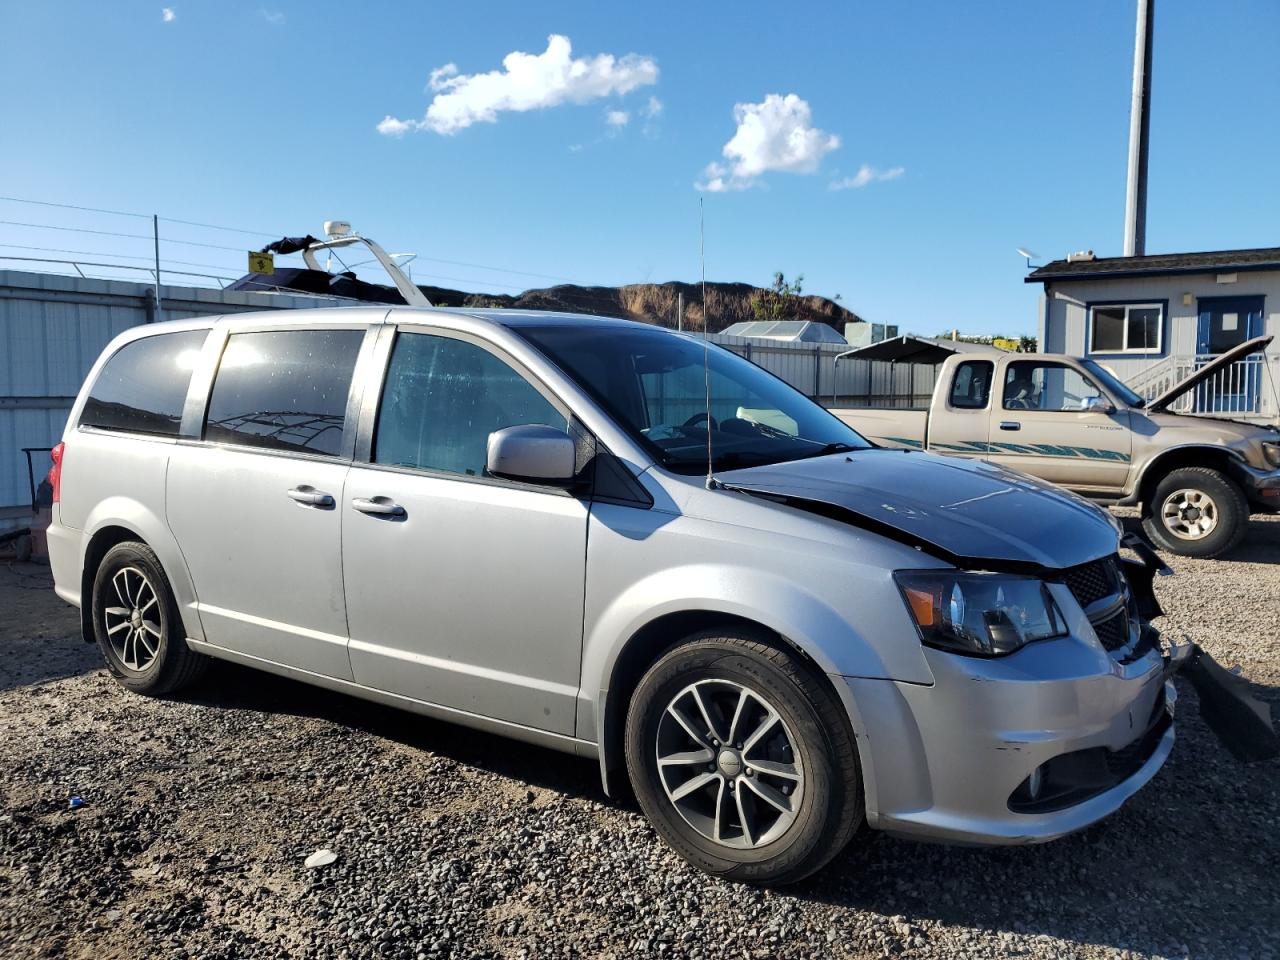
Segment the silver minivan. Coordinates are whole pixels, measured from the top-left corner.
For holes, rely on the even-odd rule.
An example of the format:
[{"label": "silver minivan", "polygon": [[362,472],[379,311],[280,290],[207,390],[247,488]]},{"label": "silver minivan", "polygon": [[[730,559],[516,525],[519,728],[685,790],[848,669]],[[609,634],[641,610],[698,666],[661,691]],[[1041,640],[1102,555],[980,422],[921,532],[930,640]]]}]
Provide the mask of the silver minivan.
[{"label": "silver minivan", "polygon": [[83,629],[122,686],[166,696],[194,680],[211,657],[229,660],[406,709],[598,760],[606,792],[628,784],[661,836],[697,867],[758,884],[796,881],[829,862],[862,824],[901,835],[968,843],[1027,843],[1076,831],[1113,812],[1159,770],[1173,746],[1171,659],[1152,626],[1154,556],[1121,557],[1120,529],[1108,515],[1075,496],[997,466],[877,447],[791,387],[729,351],[671,331],[626,321],[533,312],[360,307],[236,315],[135,327],[110,343],[88,377],[55,455],[50,557],[58,595],[81,607]]}]

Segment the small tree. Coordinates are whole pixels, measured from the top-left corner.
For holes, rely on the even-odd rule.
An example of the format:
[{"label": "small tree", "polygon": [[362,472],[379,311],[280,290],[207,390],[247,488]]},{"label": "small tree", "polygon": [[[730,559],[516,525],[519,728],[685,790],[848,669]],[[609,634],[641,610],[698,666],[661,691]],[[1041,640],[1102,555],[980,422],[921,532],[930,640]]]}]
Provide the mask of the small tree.
[{"label": "small tree", "polygon": [[795,318],[799,307],[798,301],[802,294],[803,274],[797,275],[794,281],[788,282],[781,270],[774,273],[773,282],[770,288],[761,291],[752,299],[752,308],[757,321],[775,321]]}]

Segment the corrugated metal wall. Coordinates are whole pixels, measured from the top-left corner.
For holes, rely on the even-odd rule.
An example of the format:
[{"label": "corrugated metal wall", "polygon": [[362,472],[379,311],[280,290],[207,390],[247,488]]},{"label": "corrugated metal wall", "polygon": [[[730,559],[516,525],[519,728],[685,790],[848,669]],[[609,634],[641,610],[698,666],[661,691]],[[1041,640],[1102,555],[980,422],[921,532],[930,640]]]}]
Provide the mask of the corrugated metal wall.
[{"label": "corrugated metal wall", "polygon": [[[28,472],[22,447],[51,447],[62,434],[68,412],[89,369],[109,340],[125,329],[153,321],[154,305],[151,285],[0,270],[0,510],[30,503]],[[848,405],[921,406],[927,402],[936,374],[934,366],[834,358],[851,348],[844,344],[794,343],[714,335],[710,339],[736,351],[821,402]],[[348,301],[184,287],[161,286],[163,320],[257,310],[338,306]],[[38,454],[37,477],[47,471],[47,454]]]},{"label": "corrugated metal wall", "polygon": [[[84,378],[105,345],[122,330],[154,320],[153,288],[147,284],[11,271],[0,271],[0,509],[30,503],[28,470],[22,447],[51,447],[61,436],[67,415]],[[281,296],[161,285],[162,320],[256,310],[340,305],[342,301],[322,298]],[[48,469],[47,455],[39,454],[37,477]]]}]

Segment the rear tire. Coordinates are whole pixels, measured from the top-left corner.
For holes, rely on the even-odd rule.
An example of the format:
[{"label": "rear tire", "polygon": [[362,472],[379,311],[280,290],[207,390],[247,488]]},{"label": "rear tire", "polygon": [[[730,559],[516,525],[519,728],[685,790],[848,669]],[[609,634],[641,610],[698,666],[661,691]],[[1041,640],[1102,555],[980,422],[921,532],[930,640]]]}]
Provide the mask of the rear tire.
[{"label": "rear tire", "polygon": [[94,577],[91,614],[95,637],[111,674],[125,688],[145,695],[162,696],[176,691],[196,680],[207,667],[208,659],[190,649],[171,587],[157,556],[147,545],[137,542],[125,542],[112,547],[105,555]]},{"label": "rear tire", "polygon": [[1219,556],[1235,548],[1247,533],[1250,511],[1243,493],[1232,480],[1216,469],[1197,467],[1175,469],[1160,480],[1144,507],[1143,529],[1159,547],[1172,553],[1205,559]]},{"label": "rear tire", "polygon": [[631,701],[626,724],[626,761],[632,787],[643,811],[670,846],[698,869],[732,880],[769,885],[797,882],[823,867],[843,849],[862,821],[862,788],[854,740],[844,708],[816,672],[791,653],[747,636],[712,631],[692,636],[657,662],[643,677]]}]

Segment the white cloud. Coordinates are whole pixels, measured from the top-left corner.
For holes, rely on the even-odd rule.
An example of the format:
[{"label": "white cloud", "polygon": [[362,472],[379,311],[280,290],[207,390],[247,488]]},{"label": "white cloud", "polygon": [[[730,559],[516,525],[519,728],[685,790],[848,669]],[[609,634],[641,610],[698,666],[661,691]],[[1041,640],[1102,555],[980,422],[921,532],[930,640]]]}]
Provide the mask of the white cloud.
[{"label": "white cloud", "polygon": [[286,22],[286,16],[284,12],[259,8],[259,15],[269,24],[277,26],[282,25]]},{"label": "white cloud", "polygon": [[456,65],[449,63],[430,72],[429,88],[435,95],[422,120],[400,120],[389,117],[379,125],[380,132],[399,136],[408,129],[428,130],[441,134],[453,134],[478,122],[495,123],[500,112],[521,112],[571,103],[579,104],[611,95],[620,95],[657,82],[658,68],[653,60],[633,53],[619,57],[609,54],[574,59],[569,38],[554,34],[549,37],[547,48],[541,55],[515,51],[503,57],[503,69],[479,74],[460,74]]},{"label": "white cloud", "polygon": [[377,124],[377,131],[382,134],[389,136],[400,137],[413,128],[413,123],[397,119],[389,115]]},{"label": "white cloud", "polygon": [[834,181],[829,185],[829,189],[834,190],[856,189],[864,187],[873,182],[894,180],[902,176],[905,172],[905,168],[901,166],[880,170],[864,163],[853,176],[844,178]]},{"label": "white cloud", "polygon": [[664,104],[657,97],[651,96],[641,112],[648,119],[655,119],[661,114],[664,108]]},{"label": "white cloud", "polygon": [[619,110],[611,110],[606,112],[606,123],[613,128],[619,128],[624,127],[629,123],[630,115],[627,111]]},{"label": "white cloud", "polygon": [[162,15],[161,13],[162,22],[167,23],[173,22],[176,18],[176,12],[171,8],[166,7],[162,9]]},{"label": "white cloud", "polygon": [[812,126],[810,105],[795,94],[786,95],[768,94],[762,103],[741,103],[734,106],[734,114],[737,130],[721,151],[728,163],[714,161],[705,168],[702,180],[696,184],[697,189],[712,192],[747,189],[755,185],[763,173],[774,171],[807,174],[816,172],[824,155],[840,147],[840,138]]}]

